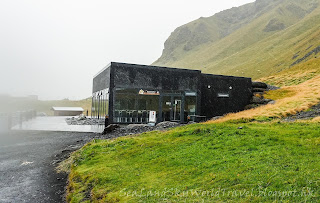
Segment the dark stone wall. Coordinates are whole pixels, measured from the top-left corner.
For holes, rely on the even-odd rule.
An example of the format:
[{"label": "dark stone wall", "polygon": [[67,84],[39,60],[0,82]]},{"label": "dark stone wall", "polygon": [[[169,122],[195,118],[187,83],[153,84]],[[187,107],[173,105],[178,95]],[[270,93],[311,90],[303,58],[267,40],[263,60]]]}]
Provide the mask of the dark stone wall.
[{"label": "dark stone wall", "polygon": [[101,90],[108,88],[110,88],[110,75],[111,67],[109,66],[100,73],[96,76],[94,77],[93,82],[93,90],[92,92],[94,93]]},{"label": "dark stone wall", "polygon": [[164,90],[189,91],[187,90],[197,91],[198,87],[199,77],[201,73],[200,71],[189,70],[169,68],[162,67],[148,66],[129,64],[116,63],[112,63],[114,87],[131,88],[141,88],[153,90]]},{"label": "dark stone wall", "polygon": [[[209,119],[215,116],[221,116],[227,113],[233,112],[237,112],[243,110],[245,106],[249,104],[252,96],[252,82],[250,78],[235,77],[227,76],[211,75],[201,74],[201,115],[205,115]],[[229,94],[229,98],[218,97],[218,93]]]}]

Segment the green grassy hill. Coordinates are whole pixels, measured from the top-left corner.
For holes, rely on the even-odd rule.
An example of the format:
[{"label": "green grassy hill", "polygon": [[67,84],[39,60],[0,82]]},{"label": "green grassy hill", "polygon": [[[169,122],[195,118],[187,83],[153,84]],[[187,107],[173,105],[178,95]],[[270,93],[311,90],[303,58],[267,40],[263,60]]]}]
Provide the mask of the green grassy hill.
[{"label": "green grassy hill", "polygon": [[257,1],[237,8],[233,8],[219,13],[211,17],[199,19],[177,28],[171,35],[165,43],[165,48],[162,55],[153,65],[189,68],[192,69],[200,69],[207,73],[222,74],[253,77],[255,79],[268,76],[296,65],[304,63],[310,59],[320,55],[320,15],[319,0],[274,0],[272,1],[262,0]]},{"label": "green grassy hill", "polygon": [[[71,172],[69,178],[67,201],[72,202],[318,202],[320,198],[319,183],[319,167],[320,141],[318,124],[292,123],[271,123],[261,124],[257,123],[243,124],[222,123],[224,124],[199,124],[182,127],[166,132],[149,132],[139,136],[119,138],[114,140],[97,140],[93,141],[72,155],[68,161],[71,165]],[[242,125],[242,129],[237,128]]]}]

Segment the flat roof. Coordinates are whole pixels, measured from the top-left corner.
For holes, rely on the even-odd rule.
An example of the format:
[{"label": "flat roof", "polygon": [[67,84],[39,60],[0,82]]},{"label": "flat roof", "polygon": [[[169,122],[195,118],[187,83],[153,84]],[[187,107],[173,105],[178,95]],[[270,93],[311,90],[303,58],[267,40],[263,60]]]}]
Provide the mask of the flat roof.
[{"label": "flat roof", "polygon": [[196,72],[200,72],[201,74],[201,70],[192,69],[178,68],[174,67],[158,66],[149,65],[137,64],[128,63],[116,62],[111,62],[103,68],[96,74],[94,75],[94,79],[97,76],[112,65],[112,64],[115,65],[119,65],[132,66],[139,67],[152,68],[156,68],[167,69],[183,71]]},{"label": "flat roof", "polygon": [[180,68],[176,67],[159,66],[150,65],[136,64],[128,63],[116,62],[112,62],[108,65],[112,64],[117,65],[133,66],[137,67],[152,68],[158,68],[163,69],[176,70],[181,71],[196,72],[200,72],[201,74],[201,70],[193,69]]},{"label": "flat roof", "polygon": [[55,111],[83,111],[85,110],[81,107],[52,107],[52,110]]},{"label": "flat roof", "polygon": [[159,66],[148,65],[136,64],[129,63],[115,62],[110,62],[110,63],[97,73],[94,77],[95,78],[97,76],[112,65],[112,64],[117,65],[133,66],[138,67],[155,68],[159,68],[173,70],[185,71],[192,72],[197,72],[202,74],[203,75],[213,76],[224,77],[230,77],[239,78],[252,79],[248,77],[238,76],[222,75],[216,74],[202,73],[202,71],[201,70],[193,69],[189,69],[173,67]]}]

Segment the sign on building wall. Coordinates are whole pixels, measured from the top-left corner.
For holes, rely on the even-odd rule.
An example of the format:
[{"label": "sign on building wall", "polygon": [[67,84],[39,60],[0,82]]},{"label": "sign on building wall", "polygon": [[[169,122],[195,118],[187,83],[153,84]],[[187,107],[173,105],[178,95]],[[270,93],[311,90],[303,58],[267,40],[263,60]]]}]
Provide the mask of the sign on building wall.
[{"label": "sign on building wall", "polygon": [[231,96],[227,93],[218,93],[218,97],[223,98],[228,98]]},{"label": "sign on building wall", "polygon": [[149,122],[152,123],[156,123],[156,111],[150,111],[149,116]]},{"label": "sign on building wall", "polygon": [[142,88],[139,92],[140,95],[160,95],[160,92],[158,91],[142,90]]}]

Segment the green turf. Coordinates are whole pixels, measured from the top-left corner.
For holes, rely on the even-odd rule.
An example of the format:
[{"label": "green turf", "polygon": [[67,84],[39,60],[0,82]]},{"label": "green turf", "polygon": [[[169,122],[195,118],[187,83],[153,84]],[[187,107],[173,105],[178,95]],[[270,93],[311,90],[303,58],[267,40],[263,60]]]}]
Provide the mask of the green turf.
[{"label": "green turf", "polygon": [[320,174],[320,124],[286,123],[225,123],[223,124],[197,124],[179,128],[166,132],[152,132],[133,137],[126,137],[113,140],[96,140],[88,144],[72,156],[72,164],[69,180],[67,200],[71,202],[90,201],[113,202],[191,202],[214,201],[223,202],[227,201],[236,202],[270,202],[274,201],[285,202],[318,202],[320,198],[319,194]]}]

